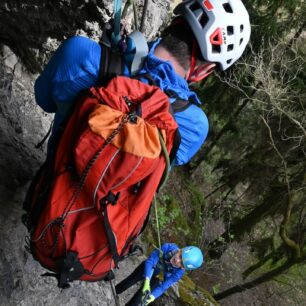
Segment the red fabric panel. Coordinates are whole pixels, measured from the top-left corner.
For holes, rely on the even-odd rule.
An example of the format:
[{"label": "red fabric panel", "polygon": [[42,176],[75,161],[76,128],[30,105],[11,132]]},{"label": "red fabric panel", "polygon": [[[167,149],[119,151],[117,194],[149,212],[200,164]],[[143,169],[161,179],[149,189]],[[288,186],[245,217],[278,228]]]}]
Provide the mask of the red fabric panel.
[{"label": "red fabric panel", "polygon": [[[165,160],[162,154],[156,158],[146,158],[121,151],[112,144],[108,144],[93,162],[93,158],[105,142],[104,138],[92,132],[88,125],[88,118],[99,103],[104,103],[124,113],[129,112],[125,96],[132,102],[135,108],[141,102],[141,117],[152,125],[162,129],[168,151],[170,152],[177,125],[169,111],[169,104],[167,96],[156,87],[123,77],[117,77],[112,80],[107,88],[91,88],[88,94],[80,99],[67,124],[60,140],[56,155],[52,187],[49,197],[37,226],[31,238],[35,256],[43,266],[55,271],[58,269],[57,262],[69,251],[75,251],[84,267],[91,274],[84,274],[80,279],[90,281],[99,280],[109,272],[114,266],[105,229],[100,202],[110,191],[114,194],[120,193],[118,201],[115,205],[108,204],[107,211],[112,230],[116,238],[118,255],[125,255],[130,244],[138,235],[148,214],[153,197],[161,179],[165,166]],[[39,184],[36,193],[33,197],[33,210],[39,197],[39,191],[45,187]],[[140,182],[140,188],[138,193],[134,194],[134,185]]]}]

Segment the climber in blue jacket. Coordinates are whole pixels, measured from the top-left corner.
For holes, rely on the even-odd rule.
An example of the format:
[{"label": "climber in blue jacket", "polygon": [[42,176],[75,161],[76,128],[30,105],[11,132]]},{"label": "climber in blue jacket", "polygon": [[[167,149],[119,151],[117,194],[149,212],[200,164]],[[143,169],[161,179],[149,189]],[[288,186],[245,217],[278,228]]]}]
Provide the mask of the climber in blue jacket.
[{"label": "climber in blue jacket", "polygon": [[[125,279],[116,286],[117,295],[123,292],[133,285],[142,280],[143,285],[126,305],[127,306],[148,305],[163,294],[169,287],[176,283],[181,279],[185,272],[199,268],[203,262],[203,255],[200,249],[194,246],[188,246],[181,249],[174,243],[166,243],[161,246],[161,249],[154,250],[150,255],[147,260],[143,262]],[[160,282],[157,276],[162,272],[163,276],[163,280]]]},{"label": "climber in blue jacket", "polygon": [[[190,106],[174,114],[179,127],[181,142],[174,161],[174,165],[181,165],[190,161],[206,139],[208,132],[208,120],[203,110],[199,107],[200,101],[197,95],[189,89],[189,83],[201,81],[216,69],[224,70],[230,67],[242,54],[248,42],[250,35],[250,23],[248,14],[241,0],[224,1],[214,0],[207,1],[197,0],[187,0],[179,4],[174,11],[176,17],[169,27],[165,30],[161,38],[149,44],[149,53],[140,72],[150,74],[155,82],[169,97],[169,102],[172,103],[177,99],[190,101]],[[57,50],[35,83],[35,95],[37,103],[47,112],[55,113],[55,119],[53,128],[54,132],[63,120],[80,91],[99,85],[99,77],[101,54],[101,46],[96,42],[84,37],[73,37],[66,40]],[[129,68],[124,66],[124,75],[130,76]]]}]

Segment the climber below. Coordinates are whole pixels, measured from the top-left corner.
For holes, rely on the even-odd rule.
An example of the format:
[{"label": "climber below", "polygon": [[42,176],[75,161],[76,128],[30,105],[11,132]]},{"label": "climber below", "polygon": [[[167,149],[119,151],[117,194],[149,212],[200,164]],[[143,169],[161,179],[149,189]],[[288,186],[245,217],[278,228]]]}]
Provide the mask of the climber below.
[{"label": "climber below", "polygon": [[[126,278],[116,285],[116,293],[119,294],[123,292],[141,280],[143,282],[143,286],[137,290],[135,294],[125,306],[148,305],[160,296],[172,285],[179,281],[186,271],[197,269],[203,264],[203,255],[200,249],[194,246],[188,246],[181,249],[174,243],[166,243],[161,246],[161,249],[157,249],[152,252],[146,261],[144,261]],[[163,275],[163,279],[161,282],[158,277],[161,272]]]}]

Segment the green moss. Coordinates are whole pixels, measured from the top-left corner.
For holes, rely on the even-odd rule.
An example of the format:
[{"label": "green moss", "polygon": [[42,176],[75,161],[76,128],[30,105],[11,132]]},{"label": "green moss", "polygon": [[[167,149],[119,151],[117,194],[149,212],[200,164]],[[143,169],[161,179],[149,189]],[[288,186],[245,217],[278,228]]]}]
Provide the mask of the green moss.
[{"label": "green moss", "polygon": [[204,289],[195,285],[191,279],[187,276],[185,275],[179,283],[179,292],[181,300],[183,300],[186,305],[197,306],[215,306],[219,305],[208,292]]},{"label": "green moss", "polygon": [[190,203],[192,207],[192,215],[189,216],[189,220],[191,221],[189,225],[190,227],[191,237],[193,237],[193,240],[189,242],[197,244],[198,240],[201,236],[202,228],[202,206],[203,206],[205,202],[203,193],[193,184],[189,181],[185,181],[185,186],[189,192],[191,197]]},{"label": "green moss", "polygon": [[[158,206],[158,213],[159,223],[161,234],[165,238],[169,239],[171,235],[171,240],[178,241],[182,241],[182,237],[187,237],[190,233],[190,229],[188,223],[182,210],[179,204],[174,196],[168,193],[159,196],[157,204]],[[156,233],[156,223],[154,209],[152,209],[152,220],[151,225]]]}]

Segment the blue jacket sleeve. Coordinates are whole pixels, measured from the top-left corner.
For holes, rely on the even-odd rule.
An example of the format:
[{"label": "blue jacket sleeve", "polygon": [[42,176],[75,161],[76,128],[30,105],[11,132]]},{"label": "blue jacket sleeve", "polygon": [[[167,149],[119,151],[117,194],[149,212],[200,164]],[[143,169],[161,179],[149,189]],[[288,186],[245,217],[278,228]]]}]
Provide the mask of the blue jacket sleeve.
[{"label": "blue jacket sleeve", "polygon": [[160,252],[159,250],[154,250],[150,255],[146,261],[145,263],[145,267],[144,274],[145,278],[147,278],[151,279],[152,275],[153,275],[154,269],[156,266],[159,260],[159,256]]},{"label": "blue jacket sleeve", "polygon": [[161,281],[160,285],[155,288],[154,289],[151,293],[155,298],[155,299],[162,295],[169,287],[179,281],[185,273],[183,269],[175,269],[175,272],[172,273],[171,276],[166,279],[162,282]]},{"label": "blue jacket sleeve", "polygon": [[185,164],[190,161],[193,156],[197,153],[201,146],[204,142],[207,136],[209,128],[208,120],[205,114],[201,108],[193,104],[183,111],[175,113],[174,117],[176,119],[181,137],[181,143],[177,152],[174,162],[176,166]]},{"label": "blue jacket sleeve", "polygon": [[59,112],[63,115],[81,90],[97,85],[98,79],[101,54],[101,50],[99,44],[88,38],[79,36],[75,36],[64,41],[60,47],[56,51],[43,71],[36,81],[34,89],[37,104],[43,108],[47,112]]}]

